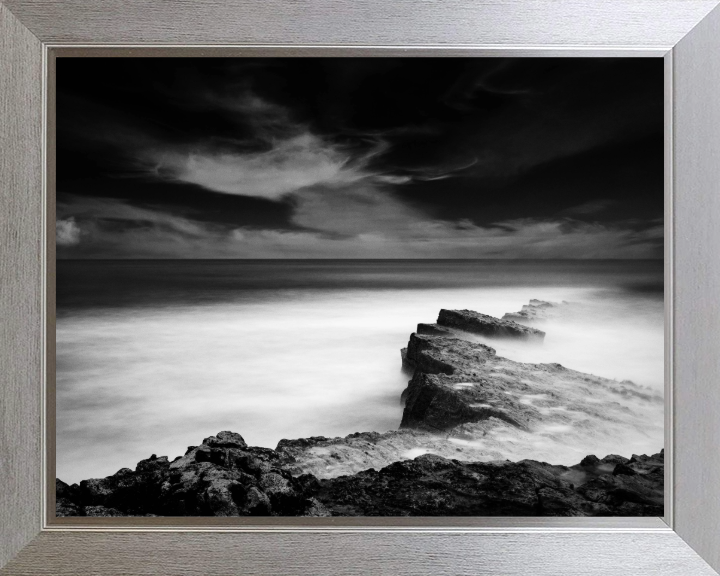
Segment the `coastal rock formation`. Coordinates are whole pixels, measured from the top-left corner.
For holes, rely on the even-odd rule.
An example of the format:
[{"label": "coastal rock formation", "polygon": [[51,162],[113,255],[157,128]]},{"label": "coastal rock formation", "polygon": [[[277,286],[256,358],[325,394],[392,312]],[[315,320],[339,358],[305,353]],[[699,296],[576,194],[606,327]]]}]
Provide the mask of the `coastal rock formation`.
[{"label": "coastal rock formation", "polygon": [[75,486],[56,480],[57,516],[232,516],[523,515],[582,516],[587,515],[662,516],[664,455],[625,457],[613,455],[600,459],[586,453],[609,454],[621,447],[626,454],[647,452],[662,442],[663,397],[631,382],[612,380],[574,371],[557,364],[520,363],[498,356],[494,348],[474,341],[470,333],[531,339],[544,337],[544,332],[467,310],[441,310],[437,324],[420,324],[401,353],[403,364],[413,374],[402,397],[405,406],[399,431],[357,433],[335,438],[316,437],[280,441],[275,450],[248,446],[239,434],[220,431],[174,460],[153,456],[138,463],[135,470],[125,468],[106,478],[85,480]]},{"label": "coastal rock formation", "polygon": [[352,476],[344,476],[321,482],[316,496],[334,515],[357,516],[663,516],[663,456],[662,452],[653,456],[635,456],[630,460],[617,456],[610,456],[602,460],[590,456],[592,463],[579,464],[571,468],[534,461],[471,463],[450,460],[431,454],[392,464],[378,471],[371,469]]},{"label": "coastal rock formation", "polygon": [[518,324],[512,321],[504,320],[469,310],[451,310],[441,309],[436,323],[443,327],[453,328],[488,337],[515,338],[541,341],[545,335],[543,331]]},{"label": "coastal rock formation", "polygon": [[310,494],[317,479],[302,475],[294,477],[280,466],[280,456],[274,451],[266,448],[248,447],[240,435],[230,432],[221,432],[216,436],[206,438],[200,446],[189,447],[185,455],[169,462],[167,457],[151,457],[138,463],[135,471],[125,468],[106,478],[85,480],[78,485],[69,486],[59,481],[60,489],[57,493],[57,515],[110,516],[243,516],[247,515],[288,516],[321,516],[329,514]]},{"label": "coastal rock formation", "polygon": [[75,503],[80,501],[79,496],[79,487],[75,485],[70,486],[59,479],[56,479],[56,512],[57,516],[75,516],[80,515],[81,508],[82,507]]},{"label": "coastal rock formation", "polygon": [[[635,432],[637,423],[647,424],[641,416],[642,410],[635,413],[631,409],[634,403],[640,408],[654,406],[658,412],[662,406],[662,398],[628,381],[618,382],[568,369],[558,364],[524,364],[497,356],[495,350],[488,346],[459,339],[412,334],[404,354],[404,364],[416,368],[406,393],[406,404],[401,427],[433,431],[449,431],[461,424],[478,422],[494,418],[525,431],[541,432],[543,426],[553,425],[563,427],[558,429],[574,436],[573,428],[590,432],[594,423],[611,422],[629,437]],[[578,446],[588,445],[578,440]]]},{"label": "coastal rock formation", "polygon": [[[221,432],[170,463],[166,457],[151,457],[138,463],[135,471],[124,469],[104,479],[87,480],[71,487],[57,479],[57,516],[250,516],[254,515],[301,516],[655,516],[663,515],[663,483],[664,455],[623,457],[609,456],[601,460],[592,455],[570,468],[529,460],[517,462],[463,462],[429,454],[393,463],[378,470],[371,468],[355,474],[320,480],[306,473],[295,477],[287,470],[292,451],[303,443],[316,444],[325,440],[309,439],[285,442],[275,451],[263,448],[247,447],[239,434]],[[355,440],[366,435],[357,433]]]},{"label": "coastal rock formation", "polygon": [[419,323],[417,326],[417,333],[419,334],[437,336],[437,335],[444,336],[453,336],[454,332],[451,330],[435,324]]},{"label": "coastal rock formation", "polygon": [[[400,430],[378,434],[316,440],[293,448],[293,469],[325,478],[354,473],[371,467],[379,469],[397,460],[429,453],[460,461],[523,460],[529,458],[570,465],[583,457],[581,450],[610,454],[621,446],[627,453],[649,451],[663,441],[663,405],[662,395],[628,381],[617,381],[575,371],[556,364],[536,364],[520,363],[498,356],[493,348],[479,343],[443,335],[412,334],[407,347],[401,351],[403,366],[414,374],[402,396],[405,406]],[[469,337],[466,333],[450,329],[452,335]]]},{"label": "coastal rock formation", "polygon": [[522,324],[540,323],[546,321],[554,312],[556,313],[560,307],[566,307],[570,304],[564,301],[560,303],[551,302],[534,299],[531,299],[527,305],[523,305],[520,311],[507,313],[503,315],[502,320],[511,321]]}]

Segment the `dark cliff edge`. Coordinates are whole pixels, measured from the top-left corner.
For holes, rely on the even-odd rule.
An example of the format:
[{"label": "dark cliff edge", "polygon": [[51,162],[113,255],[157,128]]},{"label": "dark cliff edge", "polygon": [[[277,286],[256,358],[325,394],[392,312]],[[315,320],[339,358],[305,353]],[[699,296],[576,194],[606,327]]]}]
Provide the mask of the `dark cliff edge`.
[{"label": "dark cliff edge", "polygon": [[[384,433],[362,432],[339,438],[316,437],[281,441],[275,449],[248,446],[240,434],[225,431],[210,437],[173,460],[153,456],[106,478],[85,480],[70,486],[56,479],[56,516],[625,516],[663,516],[664,454],[596,457],[592,455],[569,467],[535,461],[537,439],[548,442],[547,454],[554,458],[556,445],[590,446],[602,431],[587,424],[596,420],[618,436],[610,438],[612,445],[623,446],[623,436],[648,424],[634,406],[656,405],[662,410],[662,399],[629,381],[617,382],[570,370],[558,364],[525,364],[498,357],[494,348],[461,338],[464,331],[491,337],[542,339],[544,332],[467,310],[441,310],[437,324],[419,324],[402,353],[403,365],[414,373],[403,395],[405,407],[399,430]],[[508,453],[523,456],[515,462],[501,459]]]}]

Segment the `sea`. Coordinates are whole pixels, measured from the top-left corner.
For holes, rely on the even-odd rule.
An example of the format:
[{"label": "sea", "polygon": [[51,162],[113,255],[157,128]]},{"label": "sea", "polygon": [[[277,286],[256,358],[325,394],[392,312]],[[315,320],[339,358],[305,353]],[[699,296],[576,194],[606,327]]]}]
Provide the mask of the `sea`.
[{"label": "sea", "polygon": [[487,341],[501,355],[521,362],[556,362],[573,369],[619,380],[630,380],[663,393],[664,367],[663,261],[650,260],[58,260],[56,278],[56,476],[68,483],[107,476],[154,454],[172,459],[223,429],[240,433],[250,445],[274,448],[280,439],[316,436],[344,436],[353,432],[397,430],[404,410],[400,398],[410,376],[401,367],[400,351],[419,322],[434,323],[441,308],[474,310],[497,317],[518,310],[531,299],[570,303],[573,312],[536,326],[548,333],[542,346],[506,340]]}]

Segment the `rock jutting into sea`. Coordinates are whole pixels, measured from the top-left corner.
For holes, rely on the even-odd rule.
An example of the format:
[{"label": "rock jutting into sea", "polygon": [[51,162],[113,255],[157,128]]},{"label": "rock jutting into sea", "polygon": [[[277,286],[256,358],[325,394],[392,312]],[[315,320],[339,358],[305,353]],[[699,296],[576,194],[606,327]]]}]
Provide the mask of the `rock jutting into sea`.
[{"label": "rock jutting into sea", "polygon": [[534,340],[542,340],[545,335],[543,331],[525,326],[512,321],[499,319],[494,317],[469,310],[451,310],[441,309],[436,323],[443,327],[456,329],[488,337],[498,337]]},{"label": "rock jutting into sea", "polygon": [[473,341],[474,336],[542,339],[544,332],[467,310],[441,310],[437,324],[420,324],[401,353],[403,366],[413,374],[402,396],[405,406],[398,431],[362,432],[336,438],[316,437],[280,441],[275,449],[247,446],[241,435],[227,431],[208,438],[173,461],[153,456],[139,463],[134,471],[126,468],[107,478],[85,480],[71,487],[57,479],[57,516],[238,516],[251,515],[296,516],[461,515],[662,516],[664,453],[647,456],[608,456],[602,459],[586,454],[648,454],[662,444],[664,399],[651,390],[627,381],[610,380],[551,364],[522,363],[498,356],[493,347]]},{"label": "rock jutting into sea", "polygon": [[616,381],[572,370],[557,364],[533,364],[517,362],[498,356],[492,347],[458,338],[412,334],[407,347],[401,351],[403,366],[414,373],[402,395],[405,405],[400,429],[383,433],[369,432],[334,438],[321,437],[282,441],[276,449],[292,458],[288,465],[294,474],[307,473],[323,478],[352,474],[371,468],[380,469],[394,462],[428,453],[464,461],[518,460],[531,459],[570,465],[582,459],[586,452],[605,454],[617,452],[620,446],[625,453],[649,453],[663,442],[663,398],[651,390],[627,381]]},{"label": "rock jutting into sea", "polygon": [[405,393],[406,403],[401,428],[448,431],[461,424],[478,422],[495,418],[523,430],[535,431],[544,424],[564,424],[569,429],[591,415],[600,420],[613,420],[615,424],[633,426],[634,414],[628,419],[627,406],[618,404],[619,399],[662,405],[662,398],[628,381],[619,382],[575,371],[556,364],[526,364],[499,357],[494,349],[486,345],[454,338],[425,336],[412,333],[407,348],[402,351],[403,364],[416,369]]},{"label": "rock jutting into sea", "polygon": [[517,323],[524,324],[542,323],[555,316],[560,312],[567,309],[571,304],[565,301],[558,303],[539,300],[535,299],[531,299],[527,305],[523,305],[520,311],[507,313],[503,315],[502,320],[512,321]]}]

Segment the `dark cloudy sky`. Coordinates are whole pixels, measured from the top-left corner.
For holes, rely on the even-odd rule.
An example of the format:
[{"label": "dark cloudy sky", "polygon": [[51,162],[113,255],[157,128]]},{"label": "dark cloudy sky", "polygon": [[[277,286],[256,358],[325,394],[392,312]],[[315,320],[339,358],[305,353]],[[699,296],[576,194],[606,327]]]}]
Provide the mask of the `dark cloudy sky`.
[{"label": "dark cloudy sky", "polygon": [[662,258],[663,237],[663,59],[598,58],[510,59],[485,58],[251,59],[61,58],[57,66],[57,257],[63,258]]}]

